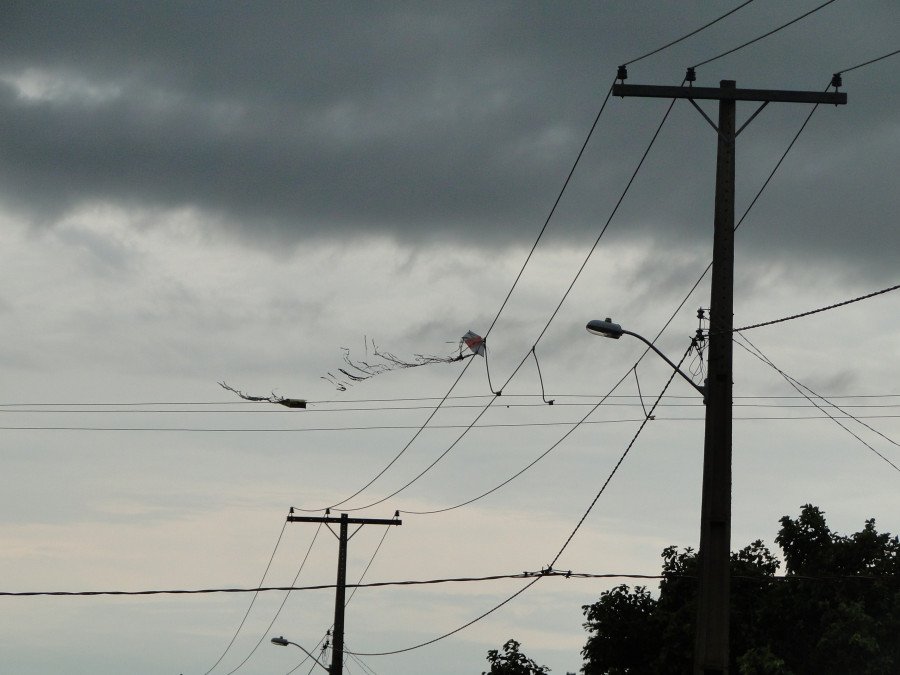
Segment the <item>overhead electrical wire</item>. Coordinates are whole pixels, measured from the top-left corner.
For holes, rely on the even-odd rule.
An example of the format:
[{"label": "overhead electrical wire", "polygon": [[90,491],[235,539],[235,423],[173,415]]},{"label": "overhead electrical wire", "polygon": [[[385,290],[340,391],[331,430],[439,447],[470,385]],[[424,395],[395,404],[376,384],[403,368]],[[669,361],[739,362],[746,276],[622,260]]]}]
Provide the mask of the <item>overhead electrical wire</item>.
[{"label": "overhead electrical wire", "polygon": [[696,68],[705,65],[725,56],[731,54],[774,34],[787,27],[803,19],[833,3],[836,0],[825,0],[827,1],[797,17],[765,33],[738,46],[696,64],[691,67]]},{"label": "overhead electrical wire", "polygon": [[[736,225],[734,229],[738,229],[769,183],[777,170],[790,150],[793,146],[799,136],[805,128],[818,104],[816,104],[813,108],[785,151],[753,199]],[[652,341],[655,343],[672,322],[677,314],[685,304],[694,291],[711,268],[712,264],[711,261],[706,269],[688,292],[685,297],[672,314],[661,330],[657,334]],[[478,497],[476,499],[486,496],[506,485],[529,469],[538,461],[547,455],[549,450],[539,455],[537,459],[528,464],[525,468],[517,472],[497,486]],[[550,323],[557,313],[569,292],[574,284],[574,279],[572,283],[563,298],[563,299],[557,307],[547,324],[539,336],[535,344],[539,341],[546,331]],[[626,371],[626,376],[640,363],[650,350],[648,346],[643,352],[633,367]],[[674,98],[666,112],[666,117],[663,118],[663,121],[657,129],[656,133],[653,138],[654,141],[674,104]],[[438,461],[443,458],[447,451],[446,451],[441,455],[428,467],[413,480],[416,480],[423,475],[425,471],[429,470]],[[524,363],[528,355],[525,356],[505,384],[501,387],[501,391],[521,367]],[[650,145],[645,152],[644,158],[654,142],[652,140]],[[487,404],[488,408],[496,399],[496,397]],[[609,219],[604,227],[604,232],[610,221]],[[558,443],[551,446],[550,451],[559,444]],[[404,486],[401,490],[412,484],[411,482]],[[470,427],[464,430],[463,434],[467,433]],[[389,495],[386,499],[400,492],[396,491],[393,495]],[[466,503],[471,503],[471,500],[458,505],[460,506]],[[620,204],[622,198],[624,198],[624,192],[619,202]],[[594,246],[595,248],[599,240],[599,236],[598,239]],[[582,266],[582,270],[587,261],[586,259],[585,262]],[[636,173],[632,175],[632,182]],[[476,418],[475,422],[477,422],[480,416]],[[438,510],[435,512],[440,512],[443,510]],[[630,187],[631,183],[630,181],[628,185]],[[567,434],[571,433],[571,429]],[[615,208],[618,208],[618,203]],[[593,247],[590,252],[593,252]],[[641,161],[643,163],[643,156]],[[640,169],[640,163],[638,167]],[[615,212],[614,208],[613,216]],[[579,270],[579,275],[581,270]]]},{"label": "overhead electrical wire", "polygon": [[[485,346],[487,343],[487,339],[498,321],[532,256],[560,202],[599,121],[612,93],[612,85],[610,85],[602,104],[579,151],[573,164],[535,241],[517,275],[511,287],[484,336]],[[418,436],[421,430],[432,420],[430,416],[422,426],[420,430],[383,469],[364,486],[350,496],[329,507],[334,508],[346,503],[360,494],[383,475],[407,450]],[[731,10],[715,20],[708,23],[687,35],[664,46],[663,48],[670,46],[697,33],[729,15],[747,3]],[[536,346],[554,318],[571,290],[571,285],[542,332],[532,347]],[[464,367],[449,389],[442,402],[451,394],[471,363],[471,358]],[[636,169],[609,219],[611,219],[631,185],[637,172]],[[397,494],[397,492],[367,506],[349,510],[358,510],[379,504]],[[609,220],[588,255],[588,260],[609,224]],[[507,383],[514,377],[528,356],[527,354],[522,362],[513,372]],[[661,128],[674,104],[674,98],[659,127]],[[574,284],[587,262],[587,258],[571,284]],[[425,470],[426,472],[445,455],[448,450],[441,454],[435,462]],[[640,168],[650,148],[648,147],[638,166]],[[299,509],[308,512],[317,511],[322,509]],[[424,473],[413,479],[410,485],[421,477]],[[634,60],[636,61],[650,55],[649,53]],[[659,128],[653,138],[654,142],[659,132]],[[652,53],[658,53],[662,49],[656,49]],[[400,490],[407,489],[405,485]],[[653,140],[649,146],[653,146]],[[486,408],[492,404],[488,403]]]},{"label": "overhead electrical wire", "polygon": [[[168,413],[189,414],[230,413],[230,411],[154,410],[92,410],[84,411],[23,409],[14,411],[8,410],[0,411],[10,416],[16,413],[54,415],[52,414],[82,414],[91,413],[112,415],[117,414],[145,414]],[[332,413],[405,412],[425,410],[432,410],[437,406],[431,405],[419,406],[378,406],[354,408],[338,408],[307,411],[311,412]],[[634,402],[606,402],[605,407],[641,407],[639,395],[605,395],[583,396],[583,398],[606,399],[639,399]],[[562,401],[557,397],[554,401],[554,408],[581,407],[593,407],[597,403],[590,401]],[[768,408],[805,407],[789,403],[735,403],[735,407],[764,407]],[[537,408],[546,410],[547,404],[543,402],[525,403],[515,403],[503,402],[502,407],[506,409]],[[703,407],[701,402],[666,402],[659,406],[665,408],[694,407]],[[900,402],[895,403],[859,403],[848,407],[866,407],[881,408],[900,407]],[[442,410],[483,408],[481,404],[443,405]],[[829,397],[834,399],[847,398],[900,398],[900,395],[856,395],[858,396]],[[790,398],[771,396],[741,396],[734,399],[755,400],[761,401]],[[761,324],[733,329],[733,332],[747,330],[780,322],[789,319],[783,319]],[[276,410],[244,410],[235,412],[258,413],[282,413]],[[668,399],[681,399],[686,397],[669,395]],[[807,314],[794,316],[789,318],[798,318]]]},{"label": "overhead electrical wire", "polygon": [[891,52],[856,65],[836,72],[838,74],[844,74],[869,65],[896,55],[900,54],[900,48]]},{"label": "overhead electrical wire", "polygon": [[[493,320],[484,336],[485,341],[505,308],[522,275],[545,232],[553,215],[565,192],[591,138],[613,90],[611,85],[569,172],[554,202],[534,243]],[[432,414],[425,421],[401,450],[371,479],[354,493],[329,507],[334,508],[341,506],[362,493],[383,475],[411,446],[454,390],[472,363],[472,359],[469,359]],[[310,512],[322,510],[318,509],[299,508],[302,512]]]},{"label": "overhead electrical wire", "polygon": [[[388,533],[392,528],[386,526],[379,542],[366,565],[355,584],[348,584],[345,586],[353,589],[344,604],[345,608],[349,605],[356,593],[358,588],[362,587],[363,581],[375,559],[383,545]],[[325,634],[319,641],[314,649],[323,643],[331,633],[334,626],[333,622],[330,627],[326,630]],[[297,670],[308,658],[307,656],[291,669],[286,675],[289,675]],[[271,629],[271,623],[267,630]],[[319,526],[321,529],[321,522]]]},{"label": "overhead electrical wire", "polygon": [[753,2],[753,0],[746,0],[735,8],[698,28],[664,45],[622,64],[623,66],[627,66],[642,60],[648,57],[656,54],[670,47],[675,45],[715,24]]},{"label": "overhead electrical wire", "polygon": [[850,299],[839,302],[826,306],[781,318],[754,324],[733,329],[733,332],[740,332],[781,323],[805,317],[848,305],[880,295],[900,289],[900,283],[893,286]]},{"label": "overhead electrical wire", "polygon": [[[489,401],[474,419],[450,445],[434,460],[419,473],[398,489],[382,498],[366,505],[347,510],[353,511],[366,509],[382,503],[404,491],[420,479],[448,454],[467,434],[487,411],[497,400],[502,391],[516,375],[524,364],[532,354],[534,349],[543,337],[565,302],[607,230],[644,163],[668,118],[675,103],[674,98],[671,102],[632,174],[601,230],[556,307],[551,314],[532,346],[506,380],[495,397]],[[491,326],[492,328],[500,314],[499,312]]]},{"label": "overhead electrical wire", "polygon": [[[503,580],[518,580],[549,577],[580,580],[585,579],[626,579],[649,580],[671,578],[696,578],[696,575],[624,573],[590,573],[567,570],[543,569],[538,571],[464,577],[454,577],[420,580],[405,580],[346,584],[346,588],[372,588],[411,587],[484,582]],[[127,591],[118,590],[94,591],[0,591],[0,597],[74,597],[189,595],[233,594],[269,592],[307,592],[336,589],[336,584],[322,584],[323,585],[273,587],[176,589]],[[847,580],[876,581],[893,578],[888,576],[857,576],[851,575],[811,576],[789,575],[766,577],[743,577],[736,574],[733,578],[786,580],[834,581]]]},{"label": "overhead electrical wire", "polygon": [[[779,368],[767,357],[745,336],[741,334],[739,337],[753,349],[749,349],[739,341],[735,340],[735,343],[760,360],[768,365],[782,375],[786,381],[800,393],[805,386],[800,384],[795,380]],[[846,426],[837,418],[827,411],[827,409],[816,404],[812,397],[808,397],[811,403],[817,407],[830,419],[865,446],[871,451],[888,464],[896,471],[900,472],[900,467]],[[886,438],[896,445],[893,440],[888,438],[879,432],[882,437]],[[869,429],[874,431],[870,426],[864,425]],[[855,419],[852,415],[848,417]]]},{"label": "overhead electrical wire", "polygon": [[[0,409],[19,407],[38,407],[43,406],[51,408],[48,412],[60,412],[52,409],[58,406],[72,407],[77,406],[108,407],[121,406],[143,406],[186,405],[192,406],[215,405],[248,405],[241,402],[170,402],[84,403],[73,402],[65,403],[30,402],[32,403],[0,403]],[[340,404],[439,401],[442,397],[399,397],[395,398],[357,399],[342,400],[338,399],[308,401],[309,405],[333,403]],[[184,412],[214,412],[241,413],[264,412],[286,414],[304,414],[315,411],[308,409],[299,413],[295,410],[285,409],[267,409],[254,408],[234,411],[184,410]],[[850,398],[879,398],[900,397],[900,393],[886,393],[882,394],[845,394],[828,396],[833,399]],[[554,397],[579,398],[600,398],[602,394],[566,393],[552,393]],[[451,396],[446,400],[459,400],[492,398],[492,394],[474,394]],[[739,399],[754,399],[799,398],[797,396],[743,395],[733,397]],[[539,398],[534,394],[504,393],[505,398]],[[639,398],[636,394],[619,394],[608,397],[614,399]],[[692,396],[676,395],[667,395],[665,399],[692,398]],[[333,408],[326,411],[348,410],[345,408]],[[377,408],[361,408],[360,410],[379,409]]]},{"label": "overhead electrical wire", "polygon": [[[737,230],[758,200],[761,195],[769,183],[787,155],[793,147],[796,141],[802,132],[806,127],[813,114],[818,107],[819,104],[815,104],[801,126],[776,164],[752,200],[733,229]],[[694,284],[676,310],[671,316],[662,329],[653,340],[654,343],[659,338],[669,325],[676,315],[688,300],[690,296],[699,285],[711,268],[713,262],[710,262],[705,271],[701,275],[695,284]],[[561,307],[581,271],[580,269],[575,278],[561,301],[545,326],[535,343],[535,346],[544,334],[558,311]],[[394,493],[383,499],[385,500],[394,496],[417,480],[429,470],[449,452],[450,448],[448,448],[445,452],[440,455],[436,460],[417,476],[411,482],[404,486]],[[481,496],[485,496],[505,485],[515,478],[519,476],[541,459],[547,454],[548,451],[539,456],[537,460],[534,461],[508,479],[507,479],[495,488]],[[504,388],[515,375],[527,359],[530,354],[526,354],[526,355],[507,380],[505,384],[500,388],[500,392]],[[781,28],[785,27],[812,13],[813,12],[808,12],[808,13],[781,27]],[[751,41],[754,42],[781,29],[779,28]],[[668,109],[666,115],[663,119],[663,123],[671,110],[674,102],[674,98]],[[637,363],[639,363],[649,351],[649,347],[642,354]],[[653,138],[654,141],[662,126],[662,122]],[[618,202],[610,217],[610,221],[619,205]],[[609,219],[600,234],[601,237],[606,228],[609,224]],[[496,399],[496,397],[487,404],[486,410]],[[651,140],[651,143],[644,155],[645,158],[646,155],[653,143]],[[481,414],[474,420],[473,425],[480,419]],[[626,188],[626,193],[631,184],[631,181]],[[470,427],[463,432],[463,435],[468,432]],[[594,248],[599,242],[599,237],[595,243]],[[582,266],[582,270],[588,259],[586,259]],[[624,192],[619,202],[619,204],[624,197]],[[820,8],[830,3],[826,3],[818,8]],[[632,182],[636,173],[636,172],[632,176]],[[870,61],[874,63],[878,59]],[[745,46],[751,43],[745,43]],[[591,252],[592,253],[594,249],[592,247]],[[587,257],[590,258],[590,252]],[[439,510],[435,512],[440,512],[443,510]],[[735,52],[736,50],[730,50]],[[643,156],[641,162],[643,162]],[[640,163],[638,167],[640,169]],[[470,501],[465,503],[471,503]],[[704,63],[710,62],[708,61]],[[481,498],[479,497],[475,499]]]},{"label": "overhead electrical wire", "polygon": [[[611,85],[569,172],[554,202],[534,243],[518,273],[508,293],[484,336],[485,341],[505,308],[522,275],[545,232],[553,215],[565,192],[591,138],[613,90]],[[382,470],[377,473],[371,480],[351,495],[332,505],[328,508],[336,508],[346,503],[360,494],[381,477],[408,449],[428,424],[443,402],[449,397],[472,363],[472,359],[469,359],[433,413],[422,425],[409,441]],[[309,512],[321,510],[304,508],[299,510]]]},{"label": "overhead electrical wire", "polygon": [[[400,509],[400,512],[413,515],[432,515],[457,509],[471,504],[501,489],[526,472],[544,458],[564,441],[603,404],[605,398],[594,405],[583,418],[571,426],[572,427],[547,449],[528,464],[502,482],[476,496],[450,506],[438,509],[424,510],[417,511]],[[610,391],[610,395],[627,378],[629,373],[625,373]]]},{"label": "overhead electrical wire", "polygon": [[[735,226],[735,230],[740,226],[767,186],[800,135],[807,125],[818,105],[817,103],[813,108],[781,157],[745,211],[741,218]],[[517,591],[517,592],[493,608],[453,631],[440,636],[434,639],[400,651],[407,651],[432,644],[437,641],[454,634],[468,627],[497,610],[528,589],[537,581],[537,579]],[[711,268],[711,262],[706,269],[673,313],[662,329],[657,335],[654,341],[659,338],[669,325],[676,315],[684,305],[705,276]],[[612,473],[602,487],[600,491],[591,504],[583,517],[564,544],[558,553],[554,561],[560,557],[582,524],[611,478]],[[649,416],[645,418],[638,432],[643,429]],[[642,354],[641,359],[649,352],[649,348]],[[618,469],[619,464],[617,464],[613,472]],[[674,377],[674,371],[669,381]],[[623,460],[625,455],[623,455],[619,463]],[[389,652],[393,654],[398,652]],[[657,403],[659,402],[660,398],[658,398]],[[626,448],[626,455],[628,450]]]},{"label": "overhead electrical wire", "polygon": [[[631,441],[611,471],[606,480],[575,527],[553,559],[547,568],[552,569],[555,564],[568,546],[578,531],[616,473],[650,419],[655,406],[662,397],[674,378],[677,371],[673,371],[644,421],[635,433]],[[498,610],[529,589],[542,578],[547,575],[541,574],[511,595],[490,609],[455,629],[430,640],[406,648],[381,652],[361,652],[360,655],[367,656],[379,656],[396,654],[410,651],[433,644],[457,633],[474,624]],[[678,368],[693,348],[693,343],[676,366]]]},{"label": "overhead electrical wire", "polygon": [[[284,607],[292,591],[288,591],[285,595],[282,601],[271,620],[256,644],[242,661],[234,668],[227,673],[227,675],[232,675],[245,665],[253,655],[265,639]],[[317,528],[296,573],[290,585],[295,586],[298,578],[304,568],[321,529],[321,522]],[[285,519],[285,525],[289,522]]]},{"label": "overhead electrical wire", "polygon": [[[390,651],[392,652],[366,653],[362,653],[362,655],[383,655],[399,653],[408,651],[429,645],[452,635],[470,626],[496,611],[505,605],[509,602],[523,593],[539,580],[540,576],[500,603],[489,610],[469,622],[450,632],[433,639],[405,649]],[[800,134],[805,127],[811,117],[817,106],[816,105],[801,127],[797,134],[792,141],[788,148],[771,173],[754,199],[748,207],[741,219],[735,227],[737,229],[752,207],[756,202],[759,196],[768,184],[774,174]],[[588,509],[586,513],[557,555],[557,559],[561,555],[574,535],[580,527],[584,519],[593,507],[600,494],[599,492],[597,497]],[[682,302],[676,312],[677,313],[693,292],[702,280],[705,275],[709,270],[709,266],[706,271],[702,274],[700,278]],[[672,316],[663,328],[664,331],[676,314],[673,314]],[[834,0],[830,0],[818,8],[831,3]],[[790,23],[793,23],[803,17],[799,17]],[[765,36],[762,36],[753,41],[755,42]],[[707,63],[714,59],[710,59],[704,63]],[[767,34],[770,35],[775,31],[772,31]],[[806,16],[812,12],[803,15]],[[729,53],[737,50],[731,50]],[[743,47],[750,43],[746,43]],[[870,62],[876,62],[874,60]],[[674,372],[672,376],[674,378]],[[671,383],[671,377],[669,381]]]},{"label": "overhead electrical wire", "polygon": [[[94,432],[150,432],[173,433],[236,433],[247,434],[260,433],[264,434],[283,433],[297,434],[302,433],[349,432],[362,431],[392,431],[417,429],[415,425],[371,425],[363,426],[284,428],[208,428],[186,427],[123,427],[25,426],[0,426],[0,430],[37,431]],[[642,417],[603,420],[495,423],[479,424],[475,429],[542,427],[615,424],[641,421]],[[798,415],[788,416],[767,415],[735,417],[734,420],[802,420],[811,418]],[[428,427],[434,430],[463,429],[468,428],[469,424],[445,424]],[[664,417],[656,416],[656,421],[694,421],[704,419],[697,417]],[[900,415],[885,414],[857,415],[860,419],[890,419],[900,417]],[[807,409],[812,406],[791,406],[796,408]]]},{"label": "overhead electrical wire", "polygon": [[[231,648],[244,625],[251,611],[258,596],[258,593],[252,597],[251,601],[234,634],[225,649],[216,661],[203,675],[209,675],[219,664]],[[285,521],[278,536],[275,546],[270,556],[262,576],[258,585],[262,586],[268,573],[284,534],[287,525],[287,521]]]},{"label": "overhead electrical wire", "polygon": [[623,462],[631,450],[647,423],[651,420],[656,407],[686,358],[694,348],[693,343],[680,359],[672,373],[641,424],[594,498],[562,546],[552,560],[549,566],[553,567],[558,561],[602,495]]},{"label": "overhead electrical wire", "polygon": [[[433,409],[435,405],[409,406],[383,406],[319,408],[308,408],[299,414],[296,410],[258,408],[234,410],[198,409],[117,409],[111,406],[156,405],[168,405],[164,403],[142,404],[124,403],[120,404],[104,403],[89,404],[25,403],[0,403],[0,414],[11,414],[16,412],[53,414],[58,413],[154,414],[161,413],[205,414],[253,414],[304,415],[309,413],[395,411]],[[612,395],[575,393],[552,393],[557,407],[585,405],[594,405],[591,401],[581,403],[576,399],[640,399],[638,394],[616,394]],[[439,401],[441,397],[404,397],[388,399],[369,399],[309,401],[310,405],[337,403],[378,403]],[[883,393],[879,394],[840,394],[828,395],[831,400],[847,399],[900,398],[900,393]],[[736,400],[767,400],[804,398],[800,396],[742,395],[732,397]],[[492,398],[491,394],[452,396],[447,400],[467,400]],[[540,395],[504,393],[504,399],[540,399]],[[547,407],[544,402],[528,403],[503,403],[504,407]],[[56,406],[72,406],[76,405],[95,406],[103,409],[77,410],[60,410]],[[483,404],[445,404],[442,409],[469,408],[480,408]],[[695,397],[683,395],[666,395],[666,400],[691,399]],[[624,406],[637,404],[608,402],[606,406]],[[203,403],[192,402],[176,405],[208,405]],[[572,402],[563,401],[567,398],[577,400]],[[663,403],[663,407],[677,404]],[[750,329],[746,327],[737,330]]]}]

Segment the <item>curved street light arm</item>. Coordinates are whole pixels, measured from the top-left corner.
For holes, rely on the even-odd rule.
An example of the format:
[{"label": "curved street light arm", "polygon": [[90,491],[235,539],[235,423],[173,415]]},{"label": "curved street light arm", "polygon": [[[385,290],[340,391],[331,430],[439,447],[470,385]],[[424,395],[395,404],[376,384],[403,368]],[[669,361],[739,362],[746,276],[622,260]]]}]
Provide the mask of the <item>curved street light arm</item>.
[{"label": "curved street light arm", "polygon": [[312,654],[299,644],[281,637],[277,638],[272,638],[271,643],[282,646],[293,645],[300,649],[317,664],[328,673],[330,673],[330,669],[325,666]]},{"label": "curved street light arm", "polygon": [[706,390],[705,386],[698,385],[652,343],[641,335],[625,329],[621,329],[621,333],[635,337],[644,343],[658,355],[667,363],[687,382],[704,397],[704,403],[706,400]]}]

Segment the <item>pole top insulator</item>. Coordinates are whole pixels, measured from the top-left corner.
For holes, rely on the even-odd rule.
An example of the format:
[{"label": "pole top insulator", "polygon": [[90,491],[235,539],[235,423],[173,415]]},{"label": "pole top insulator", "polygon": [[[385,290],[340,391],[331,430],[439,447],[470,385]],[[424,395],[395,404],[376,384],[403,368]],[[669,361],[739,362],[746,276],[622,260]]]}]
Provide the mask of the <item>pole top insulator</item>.
[{"label": "pole top insulator", "polygon": [[627,69],[625,65],[618,66],[616,79],[624,82],[627,78]]},{"label": "pole top insulator", "polygon": [[696,75],[694,67],[688,67],[686,72],[685,79],[688,83],[692,83],[696,81]]}]

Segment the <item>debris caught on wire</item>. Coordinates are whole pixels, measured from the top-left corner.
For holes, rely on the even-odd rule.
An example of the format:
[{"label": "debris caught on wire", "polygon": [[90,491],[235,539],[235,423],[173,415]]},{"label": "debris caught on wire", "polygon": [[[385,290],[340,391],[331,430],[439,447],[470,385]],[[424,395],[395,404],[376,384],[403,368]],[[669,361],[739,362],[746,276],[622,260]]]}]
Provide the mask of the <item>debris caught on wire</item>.
[{"label": "debris caught on wire", "polygon": [[307,401],[304,399],[280,397],[273,393],[268,396],[255,396],[246,394],[241,391],[230,386],[224,382],[225,381],[217,383],[223,388],[234,393],[241,398],[248,401],[257,402],[266,402],[280,405],[291,408],[307,409]]}]

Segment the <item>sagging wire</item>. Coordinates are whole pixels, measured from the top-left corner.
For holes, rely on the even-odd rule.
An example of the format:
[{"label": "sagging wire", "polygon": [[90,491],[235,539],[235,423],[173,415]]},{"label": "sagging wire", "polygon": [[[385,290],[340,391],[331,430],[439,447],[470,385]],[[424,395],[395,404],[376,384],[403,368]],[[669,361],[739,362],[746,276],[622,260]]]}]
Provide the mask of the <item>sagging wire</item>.
[{"label": "sagging wire", "polygon": [[488,350],[486,342],[486,338],[482,338],[482,344],[484,348],[483,353],[486,368],[486,372],[489,388],[492,394],[497,397],[502,395],[502,388],[499,390],[495,390],[492,383],[491,378],[489,366],[489,361]]},{"label": "sagging wire", "polygon": [[[537,345],[546,333],[563,306],[617,213],[660,134],[676,102],[673,98],[630,177],[625,187],[587,254],[573,277],[559,302],[553,311],[533,344]],[[384,502],[405,490],[428,472],[450,452],[469,432],[497,399],[496,395],[453,442],[434,461],[408,482],[390,494],[375,502],[348,510],[355,511],[366,509]],[[500,388],[501,392],[513,379],[532,353],[530,349],[521,360]]]},{"label": "sagging wire", "polygon": [[[806,389],[815,397],[819,398],[860,424],[886,438],[884,435],[842,410],[826,399],[817,394],[807,387],[801,384],[776,366],[761,350],[742,334],[734,334],[748,344],[750,348],[735,339],[734,343],[776,371],[799,393],[805,396],[810,403],[817,408],[826,416],[883,460],[895,470],[900,472],[900,467],[854,432],[802,390]],[[897,445],[894,441],[888,440]]]},{"label": "sagging wire", "polygon": [[415,515],[431,515],[457,509],[473,503],[499,490],[507,485],[530,469],[560,445],[578,428],[587,421],[588,417],[594,413],[615,391],[628,376],[630,371],[627,371],[613,386],[606,395],[589,410],[580,420],[575,423],[555,442],[546,450],[539,455],[528,464],[499,484],[488,490],[472,498],[448,507],[424,511],[416,511],[400,510],[400,513],[407,513]]},{"label": "sagging wire", "polygon": [[549,565],[550,569],[554,566],[573,539],[576,534],[617,472],[647,424],[652,419],[652,415],[676,375],[682,364],[694,348],[694,339],[670,375],[665,385],[651,407],[649,412],[636,431],[629,443],[585,512]]},{"label": "sagging wire", "polygon": [[[203,675],[209,675],[219,664],[230,650],[243,627],[250,613],[259,594],[258,590],[253,596],[250,603],[235,632],[225,649],[214,664]],[[287,522],[286,520],[279,534],[274,548],[258,585],[262,587],[284,534]]]},{"label": "sagging wire", "polygon": [[[231,675],[237,671],[246,664],[265,639],[284,607],[292,591],[287,591],[281,603],[269,624],[263,632],[259,640],[246,657],[233,669],[226,674]],[[295,586],[296,582],[305,566],[308,558],[320,532],[322,523],[320,523],[316,530],[296,573],[292,581],[291,586]],[[289,522],[285,519],[285,525]]]},{"label": "sagging wire", "polygon": [[643,397],[638,376],[638,364],[635,364],[632,369],[634,376],[640,402],[645,418],[649,418],[650,416],[644,403]]},{"label": "sagging wire", "polygon": [[541,390],[541,395],[542,401],[546,404],[550,405],[554,405],[556,399],[547,399],[543,380],[539,362],[536,353],[536,344],[531,349],[531,353],[534,359],[539,379]]},{"label": "sagging wire", "polygon": [[[388,533],[392,528],[386,527],[379,542],[365,567],[345,602],[345,608],[348,607],[360,587],[363,587],[363,582],[382,546]],[[323,644],[323,655],[328,646],[328,638],[330,638],[334,623],[326,631],[325,635],[320,639],[319,644]],[[289,675],[297,670],[307,659],[306,658],[290,671],[286,674]],[[394,517],[399,517],[399,512],[395,512]],[[346,652],[347,644],[345,639],[345,654]]]},{"label": "sagging wire", "polygon": [[[546,230],[565,192],[603,113],[612,93],[612,85],[610,85],[602,104],[555,201],[538,235],[503,302],[484,336],[485,340],[489,336],[504,310]],[[538,343],[561,307],[606,230],[628,191],[674,105],[674,98],[642,158],[588,255],[556,309],[535,343]],[[451,394],[473,360],[469,360],[430,417],[421,425],[412,438],[388,464],[364,486],[348,497],[333,505],[332,508],[344,504],[360,494],[383,475],[408,449],[428,424],[441,405]],[[647,57],[694,35],[750,3],[745,2],[739,6],[684,36],[631,61],[632,63]],[[626,68],[624,64],[618,68],[615,81],[627,77]],[[298,509],[308,513],[322,509]],[[511,380],[522,364],[520,364],[507,381]],[[486,409],[496,400],[496,396],[487,405]],[[467,428],[457,440],[467,433]],[[494,387],[489,383],[492,393]]]},{"label": "sagging wire", "polygon": [[[467,628],[500,609],[526,591],[543,578],[550,575],[554,565],[566,549],[609,484],[650,419],[645,417],[641,424],[593,500],[550,564],[528,583],[504,600],[478,616],[453,630],[431,639],[409,647],[395,650],[380,652],[356,652],[362,656],[382,656],[403,653],[433,644],[457,633]],[[651,408],[651,414],[656,406],[660,402],[678,370],[674,370]],[[686,351],[677,365],[679,369],[690,351]],[[629,374],[627,372],[622,380]]]}]

